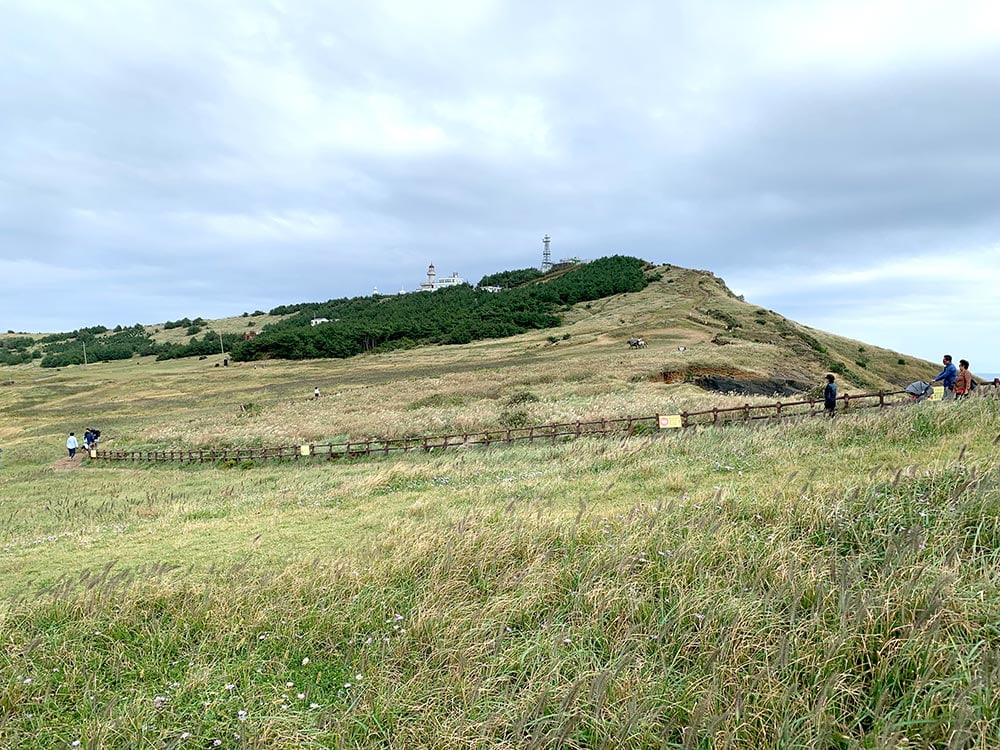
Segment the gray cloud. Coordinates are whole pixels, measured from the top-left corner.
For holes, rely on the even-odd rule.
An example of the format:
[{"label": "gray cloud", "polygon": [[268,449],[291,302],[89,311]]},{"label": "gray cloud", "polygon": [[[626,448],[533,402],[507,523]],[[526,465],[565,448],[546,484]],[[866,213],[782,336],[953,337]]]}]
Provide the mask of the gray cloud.
[{"label": "gray cloud", "polygon": [[[489,271],[537,263],[541,234],[552,233],[556,256],[621,252],[717,271],[756,301],[812,323],[933,358],[956,334],[936,308],[941,296],[959,296],[982,314],[998,314],[991,291],[956,272],[936,281],[881,273],[868,280],[827,279],[831,269],[865,269],[951,257],[997,259],[1000,98],[1000,14],[988,3],[787,3],[758,8],[735,2],[648,3],[582,12],[580,5],[444,1],[426,4],[275,2],[250,9],[237,2],[151,4],[141,8],[111,0],[86,4],[9,0],[0,34],[0,328],[63,329],[83,324],[154,321],[185,315],[221,315],[288,302],[416,286],[428,262],[473,279]],[[988,329],[969,322],[962,334],[994,371]],[[899,309],[924,316],[920,338],[900,333]]]}]

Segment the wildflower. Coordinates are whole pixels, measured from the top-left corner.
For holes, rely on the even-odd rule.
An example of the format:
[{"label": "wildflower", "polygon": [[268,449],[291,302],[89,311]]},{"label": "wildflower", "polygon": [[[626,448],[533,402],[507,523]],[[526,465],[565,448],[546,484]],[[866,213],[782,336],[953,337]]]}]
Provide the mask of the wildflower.
[{"label": "wildflower", "polygon": [[192,736],[190,732],[186,731],[180,735],[180,739],[183,740],[189,739]]},{"label": "wildflower", "polygon": [[235,684],[233,684],[229,683],[224,686],[224,689],[228,691],[233,691],[235,688]]},{"label": "wildflower", "polygon": [[359,681],[363,679],[363,674],[359,674],[361,673],[355,675],[355,679]]},{"label": "wildflower", "polygon": [[345,689],[348,688],[352,687],[352,683],[350,682],[346,682],[343,686]]},{"label": "wildflower", "polygon": [[310,659],[308,657],[304,657],[302,660],[301,664],[304,666],[304,665],[308,665],[310,663]]},{"label": "wildflower", "polygon": [[695,613],[693,616],[700,621],[704,619],[706,615],[699,613]]},{"label": "wildflower", "polygon": [[312,709],[318,708],[320,704],[313,702],[309,704],[309,708]]},{"label": "wildflower", "polygon": [[290,688],[294,686],[294,682],[289,681],[285,683],[286,688]]},{"label": "wildflower", "polygon": [[32,684],[33,681],[32,678],[26,678],[24,679],[23,680],[23,684],[27,685]]},{"label": "wildflower", "polygon": [[297,693],[296,698],[297,696],[297,699],[301,700],[305,698],[305,694],[303,693]]},{"label": "wildflower", "polygon": [[290,706],[286,703],[279,704],[281,709],[288,709],[289,707]]},{"label": "wildflower", "polygon": [[239,710],[237,716],[237,717],[239,721],[244,721],[246,720],[248,715],[246,710]]},{"label": "wildflower", "polygon": [[264,634],[262,634],[258,636],[258,640],[261,641],[265,640],[267,636]]},{"label": "wildflower", "polygon": [[221,745],[223,740],[219,739],[215,739],[214,741],[213,739],[213,746],[217,747]]},{"label": "wildflower", "polygon": [[72,747],[79,747],[81,744],[81,739],[76,739],[78,740],[74,740],[71,744]]}]

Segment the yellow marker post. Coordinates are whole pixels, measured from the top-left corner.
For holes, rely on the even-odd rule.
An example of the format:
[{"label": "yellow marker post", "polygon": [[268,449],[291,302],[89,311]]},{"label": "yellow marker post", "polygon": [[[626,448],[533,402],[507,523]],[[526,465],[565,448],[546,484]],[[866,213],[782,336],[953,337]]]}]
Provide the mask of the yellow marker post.
[{"label": "yellow marker post", "polygon": [[678,429],[682,428],[682,419],[680,415],[661,415],[658,417],[659,423],[659,429]]},{"label": "yellow marker post", "polygon": [[89,452],[89,457],[93,459],[97,459],[97,454],[96,449],[91,449]]},{"label": "yellow marker post", "polygon": [[939,385],[933,385],[932,388],[932,394],[928,397],[927,401],[942,401],[944,394],[944,387]]},{"label": "yellow marker post", "polygon": [[306,444],[300,446],[300,456],[310,456],[311,454],[310,445]]}]

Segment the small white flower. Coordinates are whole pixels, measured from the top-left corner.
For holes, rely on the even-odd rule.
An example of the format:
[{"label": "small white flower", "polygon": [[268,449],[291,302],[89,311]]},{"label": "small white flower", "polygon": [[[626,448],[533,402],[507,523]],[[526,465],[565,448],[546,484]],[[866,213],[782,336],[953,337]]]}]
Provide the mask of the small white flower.
[{"label": "small white flower", "polygon": [[23,680],[23,684],[27,685],[32,683],[33,682],[32,678],[26,678]]},{"label": "small white flower", "polygon": [[343,686],[344,688],[348,688],[352,687],[352,683],[348,682],[345,682]]},{"label": "small white flower", "polygon": [[184,731],[180,736],[180,740],[185,740],[191,737],[192,736],[190,732]]},{"label": "small white flower", "polygon": [[355,679],[359,681],[363,679],[363,674],[359,674],[361,673],[355,675]]},{"label": "small white flower", "polygon": [[297,693],[296,698],[297,696],[297,699],[301,700],[305,698],[305,694],[303,693]]},{"label": "small white flower", "polygon": [[235,688],[235,684],[229,683],[224,686],[224,689],[228,691],[233,691]]},{"label": "small white flower", "polygon": [[267,636],[264,634],[262,634],[258,636],[258,640],[261,641],[265,640]]},{"label": "small white flower", "polygon": [[307,665],[310,663],[310,659],[308,657],[304,657],[302,660],[301,664],[303,665]]},{"label": "small white flower", "polygon": [[314,709],[319,707],[319,704],[314,702],[311,702],[309,706],[310,709]]},{"label": "small white flower", "polygon": [[244,721],[246,720],[248,715],[246,710],[239,710],[237,716],[238,720],[240,721]]},{"label": "small white flower", "polygon": [[288,709],[289,707],[290,706],[286,703],[279,704],[281,709]]},{"label": "small white flower", "polygon": [[573,640],[567,637],[563,639],[563,643],[566,644],[571,644]]},{"label": "small white flower", "polygon": [[220,739],[215,739],[213,742],[213,746],[217,747],[221,745],[222,744],[222,740]]},{"label": "small white flower", "polygon": [[294,686],[294,683],[290,681],[289,681],[285,683],[286,687],[286,688],[290,688]]},{"label": "small white flower", "polygon": [[77,739],[78,740],[74,740],[71,744],[71,746],[75,747],[79,747],[81,744],[81,740]]}]

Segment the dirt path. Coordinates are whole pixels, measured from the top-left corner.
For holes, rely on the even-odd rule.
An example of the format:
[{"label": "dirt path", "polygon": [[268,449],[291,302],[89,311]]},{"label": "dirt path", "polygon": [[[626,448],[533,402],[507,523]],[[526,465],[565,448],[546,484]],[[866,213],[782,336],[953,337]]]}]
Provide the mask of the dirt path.
[{"label": "dirt path", "polygon": [[74,459],[70,459],[67,455],[53,463],[51,467],[53,471],[59,472],[72,471],[79,469],[81,465],[82,457],[79,453]]}]

